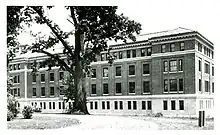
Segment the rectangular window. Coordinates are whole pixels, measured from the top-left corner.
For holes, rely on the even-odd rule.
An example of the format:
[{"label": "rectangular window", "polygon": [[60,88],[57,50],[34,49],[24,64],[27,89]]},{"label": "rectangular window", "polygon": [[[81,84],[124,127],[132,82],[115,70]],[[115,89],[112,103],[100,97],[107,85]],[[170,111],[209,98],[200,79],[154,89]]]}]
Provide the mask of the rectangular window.
[{"label": "rectangular window", "polygon": [[101,54],[101,61],[104,61],[105,60],[104,56],[105,57],[104,55],[106,54]]},{"label": "rectangular window", "polygon": [[32,82],[36,82],[36,75],[34,75],[36,74],[32,75]]},{"label": "rectangular window", "polygon": [[179,91],[182,92],[183,90],[183,79],[179,79]]},{"label": "rectangular window", "polygon": [[64,95],[65,93],[65,91],[64,86],[60,86],[59,90],[60,88],[60,95]]},{"label": "rectangular window", "polygon": [[54,81],[54,73],[50,73],[50,81]]},{"label": "rectangular window", "polygon": [[202,44],[200,43],[198,43],[198,51],[202,52]]},{"label": "rectangular window", "polygon": [[136,57],[136,50],[132,50],[132,57]]},{"label": "rectangular window", "polygon": [[91,88],[92,86],[92,94],[96,94],[96,84],[92,84]]},{"label": "rectangular window", "polygon": [[176,104],[174,100],[172,100],[171,103],[171,110],[176,110]]},{"label": "rectangular window", "polygon": [[164,81],[164,92],[168,92],[168,80],[166,78]]},{"label": "rectangular window", "polygon": [[116,83],[116,93],[121,93],[121,83]]},{"label": "rectangular window", "polygon": [[169,61],[169,67],[171,72],[177,71],[177,61],[175,60],[171,60],[173,61]]},{"label": "rectangular window", "polygon": [[151,56],[152,52],[152,50],[150,46],[148,49],[147,47],[147,56]]},{"label": "rectangular window", "polygon": [[212,76],[214,76],[214,67],[212,65]]},{"label": "rectangular window", "polygon": [[20,95],[20,88],[17,88],[18,94],[18,98]]},{"label": "rectangular window", "polygon": [[102,109],[105,109],[105,103],[106,102],[102,101]]},{"label": "rectangular window", "polygon": [[163,110],[168,110],[168,103],[165,99],[163,102]]},{"label": "rectangular window", "polygon": [[209,92],[209,81],[205,81],[205,92]]},{"label": "rectangular window", "polygon": [[93,102],[90,102],[90,109],[93,109]]},{"label": "rectangular window", "polygon": [[163,64],[164,70],[164,72],[168,72],[168,62],[166,61],[164,61],[164,66]]},{"label": "rectangular window", "polygon": [[179,61],[179,71],[183,71],[183,63],[181,58]]},{"label": "rectangular window", "polygon": [[151,101],[147,101],[147,106],[148,110],[152,110],[152,102]]},{"label": "rectangular window", "polygon": [[40,108],[42,108],[42,102],[40,102]]},{"label": "rectangular window", "polygon": [[61,102],[59,102],[59,109],[61,109]]},{"label": "rectangular window", "polygon": [[124,58],[122,57],[122,53],[123,52],[119,51],[119,59],[120,59]]},{"label": "rectangular window", "polygon": [[214,82],[212,82],[212,93],[214,93]]},{"label": "rectangular window", "polygon": [[108,84],[103,84],[103,94],[109,94],[108,89]]},{"label": "rectangular window", "polygon": [[113,52],[113,57],[116,59],[118,59],[117,52]]},{"label": "rectangular window", "polygon": [[116,111],[118,108],[118,102],[116,101],[114,101],[114,107]]},{"label": "rectangular window", "polygon": [[170,92],[176,92],[177,90],[177,79],[170,79]]},{"label": "rectangular window", "polygon": [[54,87],[50,87],[50,96],[54,96]]},{"label": "rectangular window", "polygon": [[127,58],[131,58],[130,50],[127,50]]},{"label": "rectangular window", "polygon": [[131,110],[131,101],[128,101],[128,110]]},{"label": "rectangular window", "polygon": [[64,72],[59,72],[59,80],[63,80],[64,78]]},{"label": "rectangular window", "polygon": [[202,86],[201,79],[199,79],[199,89],[200,93],[202,90]]},{"label": "rectangular window", "polygon": [[44,106],[44,109],[46,109],[46,102],[43,102]]},{"label": "rectangular window", "polygon": [[123,101],[119,101],[119,106],[121,111],[123,108]]},{"label": "rectangular window", "polygon": [[143,93],[150,93],[150,82],[148,81],[144,81],[143,84]]},{"label": "rectangular window", "polygon": [[135,93],[135,82],[129,82],[129,93]]},{"label": "rectangular window", "polygon": [[92,73],[91,78],[96,78],[96,69],[92,69]]},{"label": "rectangular window", "polygon": [[213,60],[214,57],[214,53],[215,52],[211,51],[211,56]]},{"label": "rectangular window", "polygon": [[161,48],[161,52],[164,53],[166,52],[166,45],[162,45]]},{"label": "rectangular window", "polygon": [[184,101],[183,100],[179,100],[179,110],[184,110]]},{"label": "rectangular window", "polygon": [[107,101],[107,109],[110,109],[110,101]]},{"label": "rectangular window", "polygon": [[205,73],[209,74],[210,72],[209,73],[210,68],[209,70],[209,64],[207,63],[205,63]]},{"label": "rectangular window", "polygon": [[146,101],[142,101],[142,110],[146,110]]},{"label": "rectangular window", "polygon": [[135,75],[135,65],[129,65],[129,75]]},{"label": "rectangular window", "polygon": [[181,42],[180,45],[180,51],[184,51],[185,49],[185,47],[184,42]]},{"label": "rectangular window", "polygon": [[108,68],[103,68],[103,77],[108,77]]},{"label": "rectangular window", "polygon": [[170,52],[174,52],[175,50],[175,44],[170,44]]},{"label": "rectangular window", "polygon": [[45,87],[41,87],[41,96],[45,96]]},{"label": "rectangular window", "polygon": [[96,100],[95,105],[95,109],[98,109],[98,102]]},{"label": "rectangular window", "polygon": [[141,56],[146,56],[146,49],[144,48],[142,49],[141,50]]},{"label": "rectangular window", "polygon": [[150,71],[149,64],[143,64],[143,74],[150,74]]},{"label": "rectangular window", "polygon": [[18,81],[17,76],[13,76],[15,77],[12,79],[14,79],[14,83],[18,83],[17,79]]},{"label": "rectangular window", "polygon": [[117,67],[116,68],[116,76],[121,76],[121,67],[119,66]]},{"label": "rectangular window", "polygon": [[49,102],[49,109],[52,109],[51,102]]},{"label": "rectangular window", "polygon": [[36,96],[36,88],[31,89],[33,90],[33,96]]},{"label": "rectangular window", "polygon": [[65,109],[65,102],[62,102],[63,109]]},{"label": "rectangular window", "polygon": [[45,74],[41,74],[41,82],[45,82]]},{"label": "rectangular window", "polygon": [[55,102],[53,102],[53,109],[55,109]]},{"label": "rectangular window", "polygon": [[137,101],[133,101],[133,109],[136,110],[137,110]]},{"label": "rectangular window", "polygon": [[14,70],[18,69],[17,68],[15,63],[14,66]]},{"label": "rectangular window", "polygon": [[201,71],[201,60],[199,60],[199,71]]}]

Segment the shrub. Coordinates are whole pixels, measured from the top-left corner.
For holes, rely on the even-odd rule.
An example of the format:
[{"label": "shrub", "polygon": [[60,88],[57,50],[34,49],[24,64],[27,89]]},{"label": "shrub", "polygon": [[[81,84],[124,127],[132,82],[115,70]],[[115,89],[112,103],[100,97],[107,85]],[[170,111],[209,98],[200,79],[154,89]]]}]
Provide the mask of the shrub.
[{"label": "shrub", "polygon": [[160,112],[158,113],[157,114],[156,112],[155,117],[162,117],[164,115]]},{"label": "shrub", "polygon": [[24,118],[27,119],[31,119],[33,112],[32,108],[29,106],[25,106],[22,112]]},{"label": "shrub", "polygon": [[7,114],[7,121],[11,121],[14,117],[14,114],[10,111],[8,109]]},{"label": "shrub", "polygon": [[32,110],[35,112],[42,112],[42,109],[40,107],[38,107]]},{"label": "shrub", "polygon": [[12,95],[8,95],[7,100],[7,110],[11,112],[12,113],[15,118],[19,112],[17,108],[16,109],[16,105],[18,102]]}]

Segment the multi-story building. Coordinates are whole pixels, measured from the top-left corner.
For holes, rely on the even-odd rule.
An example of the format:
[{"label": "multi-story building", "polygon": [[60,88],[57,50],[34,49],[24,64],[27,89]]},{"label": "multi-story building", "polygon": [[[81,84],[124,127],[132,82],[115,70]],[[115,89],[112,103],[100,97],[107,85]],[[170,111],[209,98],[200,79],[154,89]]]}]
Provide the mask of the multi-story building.
[{"label": "multi-story building", "polygon": [[[102,52],[100,56],[97,56],[97,61],[91,64],[93,75],[87,78],[87,93],[88,101],[87,105],[90,113],[93,114],[130,115],[145,115],[159,113],[172,116],[197,116],[200,110],[205,110],[207,115],[213,116],[212,112],[214,105],[214,44],[198,32],[182,28],[177,29],[138,36],[137,41],[124,44],[118,44],[110,45],[111,49],[110,53],[116,57],[112,65],[108,64],[108,52]],[[20,104],[28,103],[34,105],[36,104],[43,108],[43,112],[62,112],[65,107],[65,103],[63,103],[62,88],[62,83],[59,81],[66,72],[60,71],[55,67],[50,71],[46,71],[46,67],[40,69],[41,74],[34,79],[30,73],[29,64],[35,60],[39,61],[45,59],[44,55],[24,57],[18,57],[10,63],[11,69],[17,69],[9,72],[14,77],[15,87],[13,94],[19,97]]]}]

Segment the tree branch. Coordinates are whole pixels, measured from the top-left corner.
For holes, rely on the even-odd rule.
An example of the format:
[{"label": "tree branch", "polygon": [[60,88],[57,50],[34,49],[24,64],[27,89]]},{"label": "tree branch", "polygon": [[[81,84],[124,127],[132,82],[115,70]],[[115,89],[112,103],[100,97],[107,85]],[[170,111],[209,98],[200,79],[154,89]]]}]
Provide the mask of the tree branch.
[{"label": "tree branch", "polygon": [[75,27],[77,27],[77,23],[78,24],[76,19],[74,10],[73,6],[70,6],[71,17],[72,17],[74,24]]}]

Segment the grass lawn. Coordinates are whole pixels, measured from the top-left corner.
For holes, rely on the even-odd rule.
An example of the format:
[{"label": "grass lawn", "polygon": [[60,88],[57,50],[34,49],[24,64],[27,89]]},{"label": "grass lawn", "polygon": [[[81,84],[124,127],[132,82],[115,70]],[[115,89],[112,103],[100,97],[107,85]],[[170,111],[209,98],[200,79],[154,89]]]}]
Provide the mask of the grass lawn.
[{"label": "grass lawn", "polygon": [[74,125],[80,124],[79,120],[72,118],[53,117],[47,116],[34,116],[34,113],[32,119],[23,119],[23,117],[21,115],[17,117],[11,121],[8,121],[7,124],[8,129],[51,129],[62,128]]},{"label": "grass lawn", "polygon": [[181,118],[175,118],[159,117],[142,116],[130,116],[135,119],[140,119],[153,122],[159,125],[159,130],[214,130],[214,121],[213,119],[207,120],[205,122],[205,126],[203,127],[199,127],[198,124],[198,119]]}]

